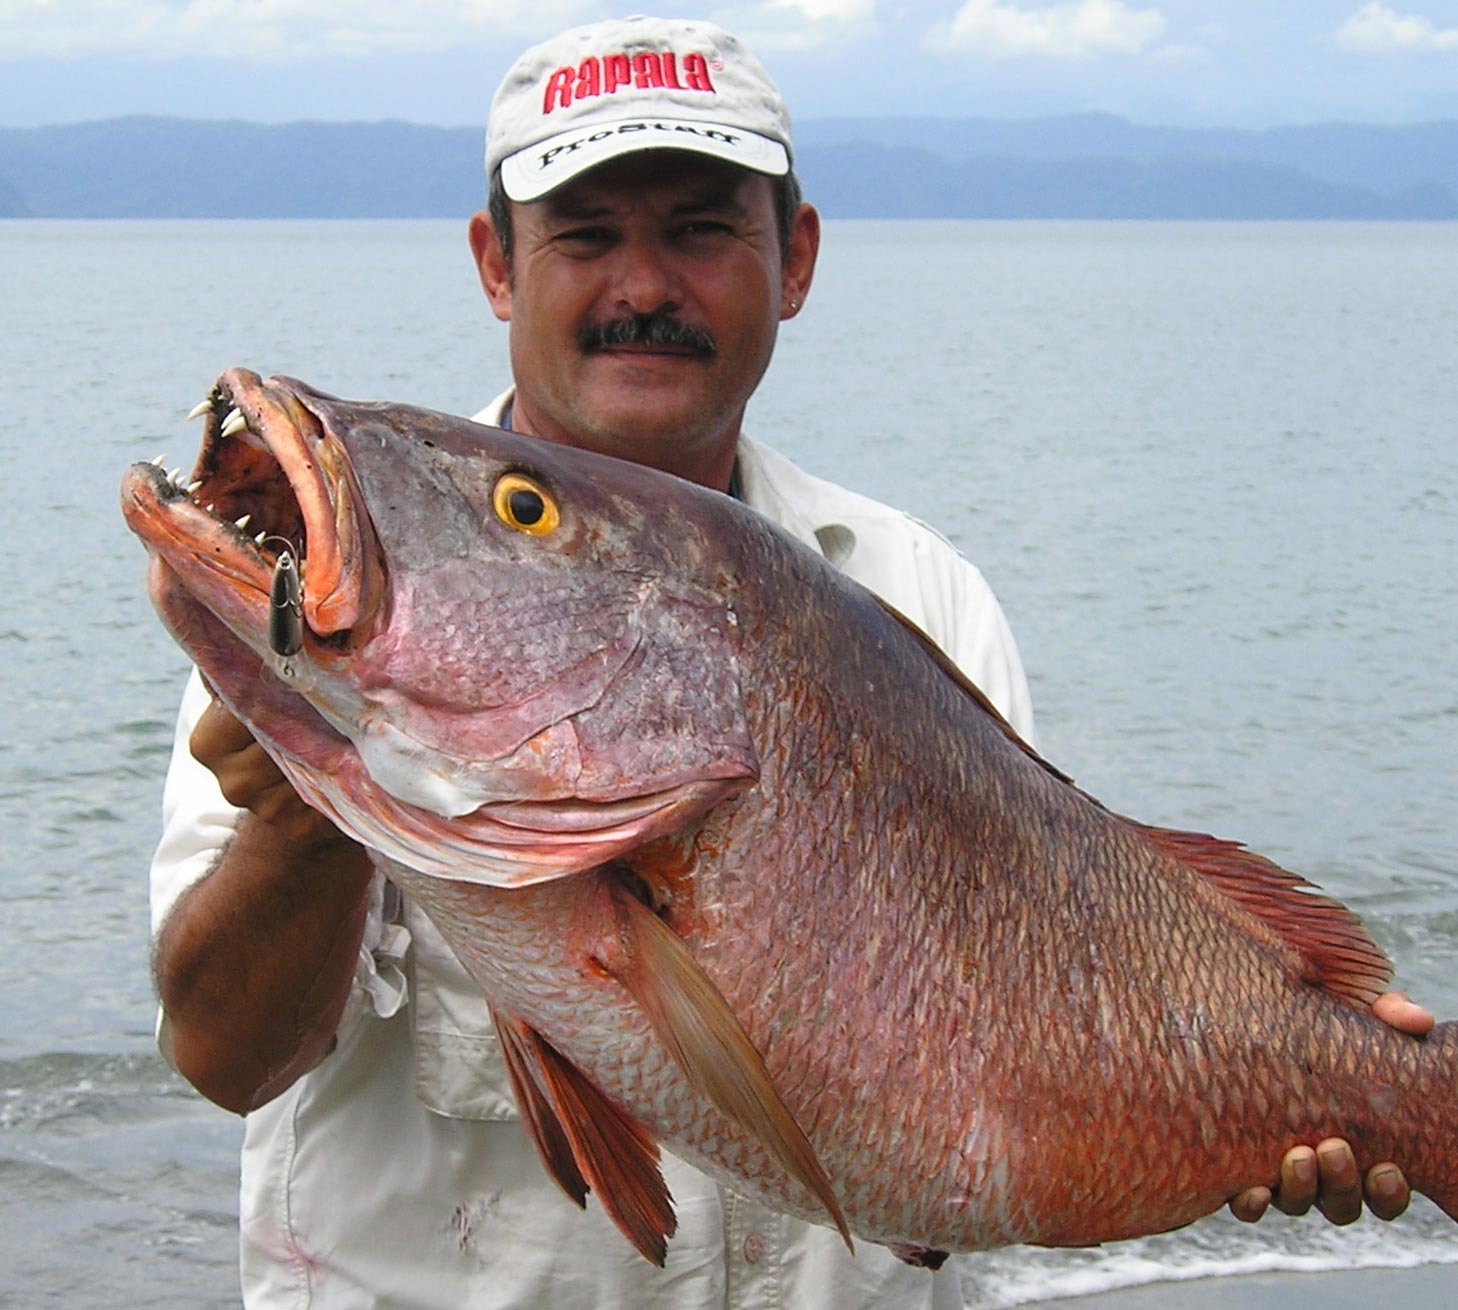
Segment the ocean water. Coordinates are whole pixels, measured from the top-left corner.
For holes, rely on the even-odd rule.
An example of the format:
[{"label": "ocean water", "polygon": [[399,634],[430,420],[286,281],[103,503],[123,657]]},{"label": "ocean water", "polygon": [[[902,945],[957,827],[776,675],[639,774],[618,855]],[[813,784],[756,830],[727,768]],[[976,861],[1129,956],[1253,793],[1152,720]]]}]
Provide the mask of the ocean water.
[{"label": "ocean water", "polygon": [[[985,571],[1006,607],[1030,671],[1043,751],[1109,805],[1144,819],[1236,837],[1319,882],[1362,913],[1413,993],[1442,1014],[1458,1014],[1458,655],[1458,225],[829,223],[818,282],[751,410],[750,429],[812,469],[912,511],[946,531]],[[153,1051],[145,877],[184,662],[152,617],[143,589],[143,554],[122,526],[115,494],[125,464],[162,453],[189,464],[198,438],[182,417],[225,365],[293,374],[339,394],[410,401],[470,413],[506,379],[505,339],[476,287],[461,223],[50,223],[0,224],[0,451],[10,479],[0,518],[9,570],[0,617],[0,959],[0,1307],[235,1306],[236,1122],[197,1099]],[[1082,1291],[1254,1270],[1458,1263],[1458,1230],[1423,1201],[1395,1226],[1274,1218],[1248,1229],[1221,1215],[1180,1233],[1094,1252],[1009,1251],[966,1258],[971,1305],[988,1310]]]}]

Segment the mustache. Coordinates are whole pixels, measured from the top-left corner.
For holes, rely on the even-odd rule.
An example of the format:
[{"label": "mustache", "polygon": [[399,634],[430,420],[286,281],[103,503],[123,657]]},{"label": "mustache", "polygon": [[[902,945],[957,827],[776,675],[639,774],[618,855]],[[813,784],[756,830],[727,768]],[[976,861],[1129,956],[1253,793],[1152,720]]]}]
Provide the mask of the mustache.
[{"label": "mustache", "polygon": [[712,334],[705,329],[690,327],[671,314],[660,310],[645,314],[640,313],[586,326],[578,332],[577,342],[584,354],[621,346],[638,346],[685,349],[698,358],[712,358],[717,352],[717,344]]}]

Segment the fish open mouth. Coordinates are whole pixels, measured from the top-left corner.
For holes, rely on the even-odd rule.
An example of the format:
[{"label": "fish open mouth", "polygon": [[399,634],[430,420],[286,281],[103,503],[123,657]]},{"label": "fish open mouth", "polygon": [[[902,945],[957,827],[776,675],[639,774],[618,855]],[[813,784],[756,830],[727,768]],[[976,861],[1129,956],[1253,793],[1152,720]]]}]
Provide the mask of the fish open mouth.
[{"label": "fish open mouth", "polygon": [[298,570],[304,635],[317,648],[344,646],[383,596],[383,564],[343,449],[285,379],[266,383],[248,370],[233,369],[222,374],[192,416],[203,420],[203,437],[197,462],[189,475],[141,463],[130,470],[123,488],[123,508],[129,523],[190,589],[207,588],[209,605],[250,646],[268,629],[270,587],[285,552]]}]

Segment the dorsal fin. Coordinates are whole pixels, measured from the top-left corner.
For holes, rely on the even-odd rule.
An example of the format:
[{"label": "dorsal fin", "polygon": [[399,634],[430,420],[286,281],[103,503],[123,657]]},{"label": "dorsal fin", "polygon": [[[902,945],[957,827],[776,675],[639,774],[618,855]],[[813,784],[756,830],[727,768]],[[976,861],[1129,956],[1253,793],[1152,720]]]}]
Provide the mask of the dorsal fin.
[{"label": "dorsal fin", "polygon": [[984,693],[928,635],[921,627],[885,601],[874,597],[881,608],[915,638],[939,669],[989,716],[1011,743],[1050,774],[1062,782],[1073,785],[1072,779],[1040,756],[1017,732]]},{"label": "dorsal fin", "polygon": [[1304,963],[1302,979],[1365,1009],[1392,980],[1391,964],[1352,911],[1319,892],[1312,883],[1235,843],[1206,835],[1159,828],[1124,819],[1158,849],[1210,881],[1300,955]]}]

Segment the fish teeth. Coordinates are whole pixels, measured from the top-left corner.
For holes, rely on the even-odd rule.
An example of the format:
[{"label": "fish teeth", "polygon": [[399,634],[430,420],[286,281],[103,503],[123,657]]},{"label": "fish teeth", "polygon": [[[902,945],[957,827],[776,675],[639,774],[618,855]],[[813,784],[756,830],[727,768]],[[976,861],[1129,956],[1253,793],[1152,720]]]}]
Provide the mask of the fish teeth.
[{"label": "fish teeth", "polygon": [[194,495],[203,484],[202,480],[194,480],[187,485],[185,489],[188,495]]},{"label": "fish teeth", "polygon": [[160,468],[164,467],[168,456],[164,453],[159,455],[151,461],[154,466]]},{"label": "fish teeth", "polygon": [[251,520],[251,514],[246,514],[235,520],[235,525],[240,531],[247,528]]},{"label": "fish teeth", "polygon": [[210,411],[212,406],[210,400],[205,398],[190,410],[187,415],[187,420],[191,420],[201,417]]},{"label": "fish teeth", "polygon": [[266,531],[262,531],[253,538],[254,544],[261,549],[268,535]]},{"label": "fish teeth", "polygon": [[220,431],[220,435],[225,438],[237,435],[247,430],[246,420],[239,409],[234,408],[225,419]]}]

